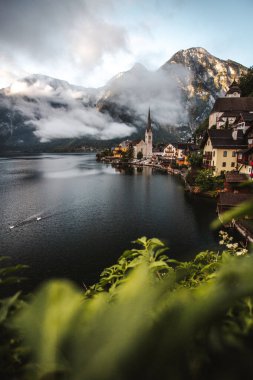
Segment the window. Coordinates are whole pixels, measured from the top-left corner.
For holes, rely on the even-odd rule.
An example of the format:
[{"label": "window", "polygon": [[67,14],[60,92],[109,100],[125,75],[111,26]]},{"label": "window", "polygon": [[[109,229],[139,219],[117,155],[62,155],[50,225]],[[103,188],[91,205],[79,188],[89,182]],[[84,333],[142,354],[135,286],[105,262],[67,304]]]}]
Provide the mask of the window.
[{"label": "window", "polygon": [[222,165],[222,167],[226,167],[226,162],[223,162]]},{"label": "window", "polygon": [[215,151],[213,151],[213,157],[215,157]]},{"label": "window", "polygon": [[213,160],[212,166],[214,166],[214,162]]},{"label": "window", "polygon": [[236,157],[236,151],[232,151],[232,157]]},{"label": "window", "polygon": [[235,167],[235,162],[232,162],[231,165],[231,167]]},{"label": "window", "polygon": [[250,174],[251,172],[251,168],[250,167],[248,171],[249,171]]},{"label": "window", "polygon": [[223,157],[227,157],[227,151],[223,151]]}]

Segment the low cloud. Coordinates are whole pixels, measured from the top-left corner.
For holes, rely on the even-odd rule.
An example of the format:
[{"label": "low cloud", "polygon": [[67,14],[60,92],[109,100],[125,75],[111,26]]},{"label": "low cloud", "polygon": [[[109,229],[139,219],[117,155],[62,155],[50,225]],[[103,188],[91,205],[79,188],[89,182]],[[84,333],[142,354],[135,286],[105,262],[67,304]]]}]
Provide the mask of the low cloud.
[{"label": "low cloud", "polygon": [[84,109],[76,108],[69,111],[61,109],[51,110],[50,115],[42,117],[40,120],[33,120],[29,122],[36,127],[35,135],[40,138],[41,143],[58,138],[72,138],[87,137],[104,140],[123,137],[130,135],[135,131],[135,128],[127,126],[126,124],[113,122],[109,115],[103,114],[92,108]]},{"label": "low cloud", "polygon": [[102,95],[102,99],[114,101],[122,106],[127,107],[133,110],[139,115],[143,116],[143,119],[146,120],[148,108],[151,108],[153,119],[158,122],[161,126],[176,125],[180,123],[187,122],[188,118],[188,112],[185,106],[185,101],[182,90],[187,86],[190,80],[190,75],[188,70],[182,66],[177,64],[169,64],[164,68],[154,72],[148,71],[144,66],[137,64],[129,71],[111,80],[106,87]]},{"label": "low cloud", "polygon": [[102,113],[97,110],[94,105],[95,101],[93,90],[86,90],[79,87],[70,86],[67,82],[58,81],[51,78],[39,76],[33,76],[16,82],[5,91],[7,106],[14,112],[22,114],[25,119],[25,124],[35,128],[34,134],[43,142],[61,138],[72,138],[87,137],[104,140],[108,139],[119,138],[131,135],[136,129],[123,123],[117,123],[107,114]]}]

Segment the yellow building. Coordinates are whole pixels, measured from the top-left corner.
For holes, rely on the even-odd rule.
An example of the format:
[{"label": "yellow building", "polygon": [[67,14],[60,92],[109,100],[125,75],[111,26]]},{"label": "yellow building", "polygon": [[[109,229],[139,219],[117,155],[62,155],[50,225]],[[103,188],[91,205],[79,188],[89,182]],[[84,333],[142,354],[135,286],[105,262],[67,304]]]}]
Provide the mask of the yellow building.
[{"label": "yellow building", "polygon": [[204,167],[209,168],[213,170],[214,175],[219,175],[228,171],[238,169],[237,152],[247,148],[247,143],[246,138],[242,130],[234,131],[231,129],[209,129],[204,139],[202,144],[203,148],[203,163]]},{"label": "yellow building", "polygon": [[115,158],[122,158],[126,152],[127,152],[129,148],[132,143],[133,142],[129,140],[125,140],[112,150],[113,156]]},{"label": "yellow building", "polygon": [[118,158],[122,158],[125,152],[126,153],[128,149],[129,148],[123,147],[120,145],[116,147],[115,147],[112,152],[113,153],[113,157]]}]

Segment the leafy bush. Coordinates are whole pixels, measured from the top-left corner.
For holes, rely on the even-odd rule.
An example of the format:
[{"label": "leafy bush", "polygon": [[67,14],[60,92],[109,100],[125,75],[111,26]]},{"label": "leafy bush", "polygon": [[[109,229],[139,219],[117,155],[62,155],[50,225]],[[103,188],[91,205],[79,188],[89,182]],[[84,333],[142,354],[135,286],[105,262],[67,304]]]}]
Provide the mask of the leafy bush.
[{"label": "leafy bush", "polygon": [[199,153],[194,152],[193,154],[192,152],[188,158],[188,160],[192,168],[201,168],[203,163],[203,155]]},{"label": "leafy bush", "polygon": [[223,186],[224,182],[222,178],[216,177],[215,177],[210,169],[203,169],[205,170],[200,170],[196,176],[195,180],[195,184],[200,187],[201,191],[206,191],[219,189],[223,188]]},{"label": "leafy bush", "polygon": [[198,254],[192,262],[181,262],[168,258],[164,253],[167,247],[159,240],[142,238],[134,242],[142,246],[124,252],[115,265],[104,270],[98,283],[91,287],[83,294],[72,284],[66,281],[47,282],[23,309],[15,321],[15,326],[25,338],[26,348],[30,350],[31,357],[26,378],[37,379],[105,380],[152,379],[213,379],[232,380],[241,378],[249,379],[253,370],[252,356],[253,352],[253,258],[233,243],[228,236],[223,233],[221,243],[226,245],[223,253],[206,251]]},{"label": "leafy bush", "polygon": [[241,97],[242,96],[246,97],[250,96],[253,96],[253,66],[252,66],[248,69],[247,73],[241,76],[239,81],[239,85],[242,91]]},{"label": "leafy bush", "polygon": [[21,292],[18,292],[11,296],[7,297],[2,294],[4,294],[3,289],[5,285],[16,284],[24,279],[20,276],[20,271],[27,267],[23,265],[9,266],[5,264],[9,258],[1,256],[0,259],[0,300],[0,335],[1,339],[0,352],[0,376],[1,380],[16,378],[21,377],[23,371],[23,367],[25,354],[21,347],[21,342],[20,337],[12,330],[10,322],[11,318],[22,308],[23,304],[21,297]]}]

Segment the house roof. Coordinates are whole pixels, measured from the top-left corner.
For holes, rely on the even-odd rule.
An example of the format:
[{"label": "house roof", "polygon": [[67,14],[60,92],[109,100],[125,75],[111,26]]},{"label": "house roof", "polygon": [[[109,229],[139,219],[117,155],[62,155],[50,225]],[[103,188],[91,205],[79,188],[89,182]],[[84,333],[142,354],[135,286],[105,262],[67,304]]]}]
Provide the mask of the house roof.
[{"label": "house roof", "polygon": [[182,150],[196,150],[197,148],[196,144],[192,143],[176,142],[178,143],[171,143],[166,146],[166,147],[170,145],[171,145],[176,148]]},{"label": "house roof", "polygon": [[230,171],[232,172],[227,172],[225,175],[225,182],[230,183],[239,183],[244,182],[248,180],[248,178],[246,174],[240,173],[237,171]]},{"label": "house roof", "polygon": [[248,200],[253,200],[253,195],[251,194],[237,193],[223,192],[225,193],[220,193],[218,199],[218,205],[225,206],[234,206],[239,205],[239,204]]},{"label": "house roof", "polygon": [[252,153],[253,153],[253,147],[251,147],[249,148],[237,151],[237,154],[241,153],[244,154],[248,155]]},{"label": "house roof", "polygon": [[237,139],[235,140],[233,139],[232,134],[232,129],[211,129],[207,131],[208,135],[210,138],[213,148],[220,148],[235,149],[239,148],[244,149],[242,148],[247,148],[247,143],[245,137],[242,130],[237,131]]},{"label": "house roof", "polygon": [[132,142],[132,146],[136,146],[138,144],[143,140],[140,139],[138,140],[133,140]]},{"label": "house roof", "polygon": [[225,97],[223,98],[219,98],[215,101],[211,114],[215,112],[235,111],[244,112],[248,112],[253,111],[253,97]]}]

